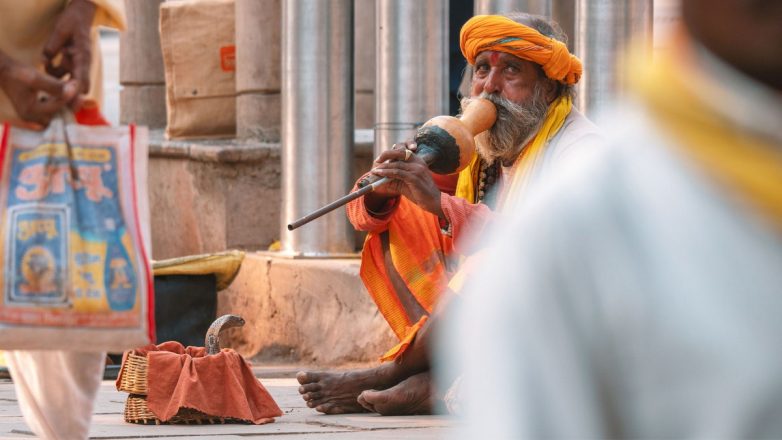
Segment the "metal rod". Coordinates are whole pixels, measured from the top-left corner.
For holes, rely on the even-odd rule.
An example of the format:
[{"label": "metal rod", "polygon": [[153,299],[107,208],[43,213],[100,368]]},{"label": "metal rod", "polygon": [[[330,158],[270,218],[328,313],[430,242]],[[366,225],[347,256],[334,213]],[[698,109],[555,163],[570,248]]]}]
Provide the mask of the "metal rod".
[{"label": "metal rod", "polygon": [[378,187],[384,184],[388,181],[388,177],[384,177],[379,180],[358,190],[340,198],[293,222],[287,225],[287,229],[291,231],[320,217],[368,193],[373,191]]}]

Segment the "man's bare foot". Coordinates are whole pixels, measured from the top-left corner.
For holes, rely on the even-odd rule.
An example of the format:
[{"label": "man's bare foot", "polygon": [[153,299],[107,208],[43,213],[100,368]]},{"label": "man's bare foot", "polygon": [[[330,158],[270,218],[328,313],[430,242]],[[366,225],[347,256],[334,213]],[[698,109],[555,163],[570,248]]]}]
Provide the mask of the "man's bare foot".
[{"label": "man's bare foot", "polygon": [[359,370],[354,370],[342,372],[297,372],[297,380],[301,385],[298,390],[309,407],[326,414],[338,414],[368,412],[365,408],[358,403],[357,398],[362,391],[373,389],[383,389],[391,385],[395,382],[387,377],[387,363],[374,368]]},{"label": "man's bare foot", "polygon": [[358,403],[368,410],[383,415],[398,415],[431,414],[434,406],[433,402],[434,394],[432,390],[431,377],[429,371],[411,376],[393,387],[383,390],[371,390],[363,391],[358,397]]}]

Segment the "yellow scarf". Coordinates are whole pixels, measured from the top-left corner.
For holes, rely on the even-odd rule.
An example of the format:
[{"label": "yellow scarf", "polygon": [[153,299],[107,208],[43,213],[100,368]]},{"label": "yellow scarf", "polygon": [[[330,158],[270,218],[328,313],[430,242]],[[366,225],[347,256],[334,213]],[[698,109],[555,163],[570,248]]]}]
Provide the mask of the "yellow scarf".
[{"label": "yellow scarf", "polygon": [[692,159],[716,180],[733,194],[752,205],[777,227],[782,228],[782,145],[769,139],[748,132],[715,112],[692,91],[692,83],[703,75],[693,63],[694,55],[692,46],[687,36],[679,36],[672,53],[659,55],[651,66],[646,63],[634,63],[631,68],[633,81],[632,85],[664,127],[674,134],[678,140],[676,147]]},{"label": "yellow scarf", "polygon": [[[509,175],[503,175],[505,182],[498,199],[497,210],[501,212],[507,204],[518,200],[529,183],[532,176],[532,171],[542,159],[545,145],[557,134],[572,109],[572,101],[570,97],[559,97],[549,107],[545,119],[536,134],[523,150],[512,166]],[[480,165],[480,161],[476,154],[468,167],[461,171],[457,182],[456,195],[475,204],[475,186],[477,181]],[[449,289],[455,292],[460,292],[470,272],[470,265],[465,261],[448,283]]]}]

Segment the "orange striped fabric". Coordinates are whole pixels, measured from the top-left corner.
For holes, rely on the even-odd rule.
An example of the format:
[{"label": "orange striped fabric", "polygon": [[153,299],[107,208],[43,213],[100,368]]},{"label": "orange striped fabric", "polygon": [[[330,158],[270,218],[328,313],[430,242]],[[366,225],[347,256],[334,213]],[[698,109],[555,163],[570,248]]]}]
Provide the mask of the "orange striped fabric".
[{"label": "orange striped fabric", "polygon": [[[400,295],[408,292],[398,292],[391,279],[390,271],[396,271],[415,300],[427,314],[431,312],[450,275],[446,258],[453,250],[453,239],[441,233],[438,218],[403,197],[399,201],[393,216],[389,219],[386,232],[372,232],[368,235],[364,245],[360,275],[367,289],[383,315],[399,339],[403,340],[412,332],[412,327],[420,321],[423,316],[410,316],[410,312],[404,306]],[[393,265],[390,269],[386,263],[382,234],[388,233],[387,241]]]}]

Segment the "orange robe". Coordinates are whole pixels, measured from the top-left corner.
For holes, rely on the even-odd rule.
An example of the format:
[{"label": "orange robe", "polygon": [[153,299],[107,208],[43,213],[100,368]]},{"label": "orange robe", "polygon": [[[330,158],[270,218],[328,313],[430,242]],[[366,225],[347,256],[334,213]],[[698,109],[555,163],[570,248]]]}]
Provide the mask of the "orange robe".
[{"label": "orange robe", "polygon": [[469,223],[470,231],[477,224],[487,224],[495,215],[485,204],[472,204],[463,199],[450,195],[454,190],[453,182],[441,182],[441,206],[450,224],[450,234],[443,233],[438,217],[422,209],[404,197],[392,199],[387,206],[388,213],[381,217],[375,217],[368,212],[362,197],[347,204],[348,218],[356,229],[369,232],[362,253],[361,277],[367,289],[391,328],[401,342],[380,358],[386,360],[394,358],[406,348],[419,328],[423,325],[457,267],[456,259],[460,253],[460,239]]}]

